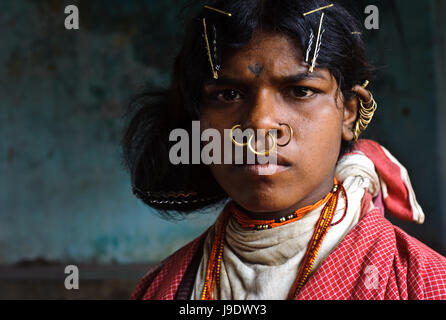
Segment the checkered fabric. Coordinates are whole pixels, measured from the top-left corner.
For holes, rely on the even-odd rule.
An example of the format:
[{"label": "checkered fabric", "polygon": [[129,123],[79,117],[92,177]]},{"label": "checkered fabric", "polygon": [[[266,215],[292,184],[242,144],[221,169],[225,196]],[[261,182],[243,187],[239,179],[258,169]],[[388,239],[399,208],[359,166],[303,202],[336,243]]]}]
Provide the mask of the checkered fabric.
[{"label": "checkered fabric", "polygon": [[344,239],[332,253],[326,259],[315,274],[309,280],[298,295],[297,299],[308,300],[352,300],[405,300],[410,299],[419,300],[446,299],[446,258],[437,253],[389,222],[378,210],[372,210]]},{"label": "checkered fabric", "polygon": [[198,248],[202,238],[206,236],[207,231],[185,246],[178,250],[169,257],[149,270],[137,286],[130,298],[132,300],[173,300],[180,283],[192,259]]},{"label": "checkered fabric", "polygon": [[[335,300],[416,299],[446,299],[446,258],[438,254],[385,219],[379,210],[375,209],[365,216],[326,259],[301,290],[296,299],[309,300]],[[186,269],[197,249],[201,239],[206,233],[175,253],[159,265],[147,273],[132,295],[131,299],[142,299],[169,300],[173,299]]]}]

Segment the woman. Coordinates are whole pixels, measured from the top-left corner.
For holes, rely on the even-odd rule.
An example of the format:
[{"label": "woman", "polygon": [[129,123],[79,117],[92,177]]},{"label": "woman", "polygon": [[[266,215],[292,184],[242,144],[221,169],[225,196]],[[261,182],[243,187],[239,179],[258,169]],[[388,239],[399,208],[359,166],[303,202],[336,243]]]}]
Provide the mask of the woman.
[{"label": "woman", "polygon": [[[124,137],[124,150],[131,175],[134,193],[147,204],[158,209],[168,217],[184,214],[228,200],[217,221],[205,233],[149,271],[133,293],[134,299],[446,299],[446,259],[408,235],[384,218],[384,211],[400,218],[422,223],[425,215],[417,202],[405,169],[387,150],[374,141],[356,139],[370,122],[377,105],[368,87],[372,69],[367,61],[358,23],[338,4],[320,0],[248,1],[210,1],[189,24],[182,49],[176,60],[170,90],[138,96],[135,102],[138,107]],[[256,164],[234,163],[199,165],[173,165],[169,159],[169,132],[178,127],[191,132],[192,120],[200,120],[200,130],[215,129],[224,138],[228,129],[234,146],[244,150],[258,156]],[[265,138],[252,134],[239,141],[235,130],[266,130]],[[276,162],[262,165],[259,159],[274,154]]]}]

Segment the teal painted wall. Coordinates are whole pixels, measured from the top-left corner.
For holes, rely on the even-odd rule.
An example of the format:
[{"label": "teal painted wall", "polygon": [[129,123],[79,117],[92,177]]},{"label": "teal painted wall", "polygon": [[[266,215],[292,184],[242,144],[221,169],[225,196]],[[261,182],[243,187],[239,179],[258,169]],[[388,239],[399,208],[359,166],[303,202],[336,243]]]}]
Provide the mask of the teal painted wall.
[{"label": "teal painted wall", "polygon": [[[175,20],[172,1],[83,1],[79,6],[81,17],[81,30],[68,32],[64,27],[64,3],[60,1],[40,1],[0,1],[0,30],[2,42],[0,53],[1,76],[0,121],[1,150],[0,163],[0,263],[14,263],[21,260],[41,258],[60,261],[121,262],[156,261],[197,235],[213,221],[213,217],[199,216],[183,222],[172,223],[161,220],[131,194],[128,176],[121,164],[121,150],[119,145],[123,123],[122,116],[123,108],[139,86],[146,82],[156,85],[164,85],[169,76],[168,67],[173,58],[180,26]],[[153,31],[162,30],[161,36]]]},{"label": "teal painted wall", "polygon": [[[120,136],[124,124],[122,117],[124,106],[143,83],[166,87],[169,77],[170,67],[181,40],[182,23],[176,16],[184,1],[163,0],[151,1],[122,0],[84,1],[40,0],[0,1],[0,33],[2,41],[0,55],[0,264],[40,258],[61,261],[120,263],[158,261],[205,230],[214,220],[218,207],[207,215],[200,214],[178,222],[163,221],[131,195],[128,176],[121,163]],[[364,35],[370,44],[370,58],[380,69],[373,83],[380,109],[368,135],[382,143],[408,168],[419,200],[426,212],[427,220],[424,226],[402,225],[409,232],[439,251],[445,252],[444,235],[446,227],[439,200],[444,199],[444,178],[437,173],[446,166],[438,148],[444,141],[437,124],[439,114],[445,115],[444,105],[438,103],[440,75],[437,69],[440,62],[444,65],[445,57],[433,55],[438,31],[434,23],[435,1],[358,1],[354,2],[361,16],[365,4],[376,3],[380,9],[381,19],[380,30],[366,31]],[[80,31],[69,31],[64,28],[64,6],[77,3],[80,11]]]}]

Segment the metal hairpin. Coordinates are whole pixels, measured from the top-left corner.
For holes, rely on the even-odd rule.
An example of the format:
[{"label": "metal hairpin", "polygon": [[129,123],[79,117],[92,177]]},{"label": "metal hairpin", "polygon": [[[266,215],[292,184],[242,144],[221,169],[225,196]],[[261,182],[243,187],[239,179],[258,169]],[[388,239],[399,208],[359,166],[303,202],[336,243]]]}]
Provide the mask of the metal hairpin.
[{"label": "metal hairpin", "polygon": [[305,62],[308,63],[309,61],[309,55],[312,47],[314,36],[313,30],[311,28],[311,32],[308,45],[306,53],[306,57]]},{"label": "metal hairpin", "polygon": [[[321,32],[322,24],[324,16],[324,12],[322,12],[318,31],[317,40],[315,47],[314,54],[309,71],[311,73],[313,72],[315,67],[317,58],[319,54],[319,52],[321,45],[322,34],[324,33],[325,29]],[[303,14],[304,17],[308,15],[312,14],[316,12],[330,8],[334,6],[333,2],[332,4],[327,5],[307,12]],[[307,49],[307,53],[306,62],[308,62],[308,55],[309,53]],[[311,48],[312,42],[309,46],[309,48]]]},{"label": "metal hairpin", "polygon": [[215,8],[207,5],[204,5],[204,8],[220,13],[228,16],[231,17],[232,15],[231,13],[224,11],[220,9]]},{"label": "metal hairpin", "polygon": [[321,16],[320,21],[317,38],[314,54],[311,65],[309,69],[309,71],[311,74],[314,70],[316,64],[317,56],[318,56],[321,44],[321,39],[322,35],[325,30],[321,32],[324,15],[324,12],[322,12]]},{"label": "metal hairpin", "polygon": [[320,35],[319,39],[319,43],[316,49],[314,50],[316,50],[313,63],[313,69],[316,62],[319,55],[320,50],[322,41],[322,37],[325,31],[325,29],[323,29]]},{"label": "metal hairpin", "polygon": [[303,16],[307,16],[308,15],[319,11],[322,10],[329,8],[334,6],[334,4],[329,4],[331,5],[324,6],[310,11],[303,14]]},{"label": "metal hairpin", "polygon": [[[213,49],[214,62],[212,59],[212,55],[206,28],[206,20],[207,19],[203,18],[203,23],[204,37],[205,39],[208,56],[209,61],[214,79],[218,79],[218,75],[217,71],[221,70],[220,69],[220,65],[218,64],[217,47],[217,39],[216,41],[217,34],[215,26],[213,24],[213,37],[214,35],[213,42]],[[232,16],[232,14],[223,10],[209,6],[210,5],[204,5],[204,8],[217,12],[230,17]],[[215,65],[214,67],[214,63],[215,61]]]},{"label": "metal hairpin", "polygon": [[210,48],[209,41],[207,33],[206,20],[204,17],[202,21],[203,23],[203,29],[206,47],[209,61],[214,79],[218,79],[218,73],[215,71]]},{"label": "metal hairpin", "polygon": [[213,31],[213,48],[214,58],[215,66],[215,70],[218,71],[220,70],[220,65],[218,64],[217,47],[217,31],[215,25],[212,25]]}]

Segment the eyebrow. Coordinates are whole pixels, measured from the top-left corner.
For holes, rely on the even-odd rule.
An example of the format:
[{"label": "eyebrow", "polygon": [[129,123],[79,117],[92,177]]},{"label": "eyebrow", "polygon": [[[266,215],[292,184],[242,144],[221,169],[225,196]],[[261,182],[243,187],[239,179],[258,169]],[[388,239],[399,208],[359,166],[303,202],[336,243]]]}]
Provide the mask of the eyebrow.
[{"label": "eyebrow", "polygon": [[306,80],[318,79],[323,80],[327,80],[322,73],[315,71],[311,73],[306,72],[288,76],[278,78],[279,83],[280,82],[298,82]]},{"label": "eyebrow", "polygon": [[[311,80],[316,79],[323,80],[327,80],[322,73],[315,71],[312,73],[305,72],[281,77],[274,78],[274,82],[285,83],[296,82],[300,82],[306,80]],[[235,78],[228,77],[222,76],[217,79],[212,79],[204,83],[204,85],[227,85],[240,86],[245,85],[245,81]]]}]

